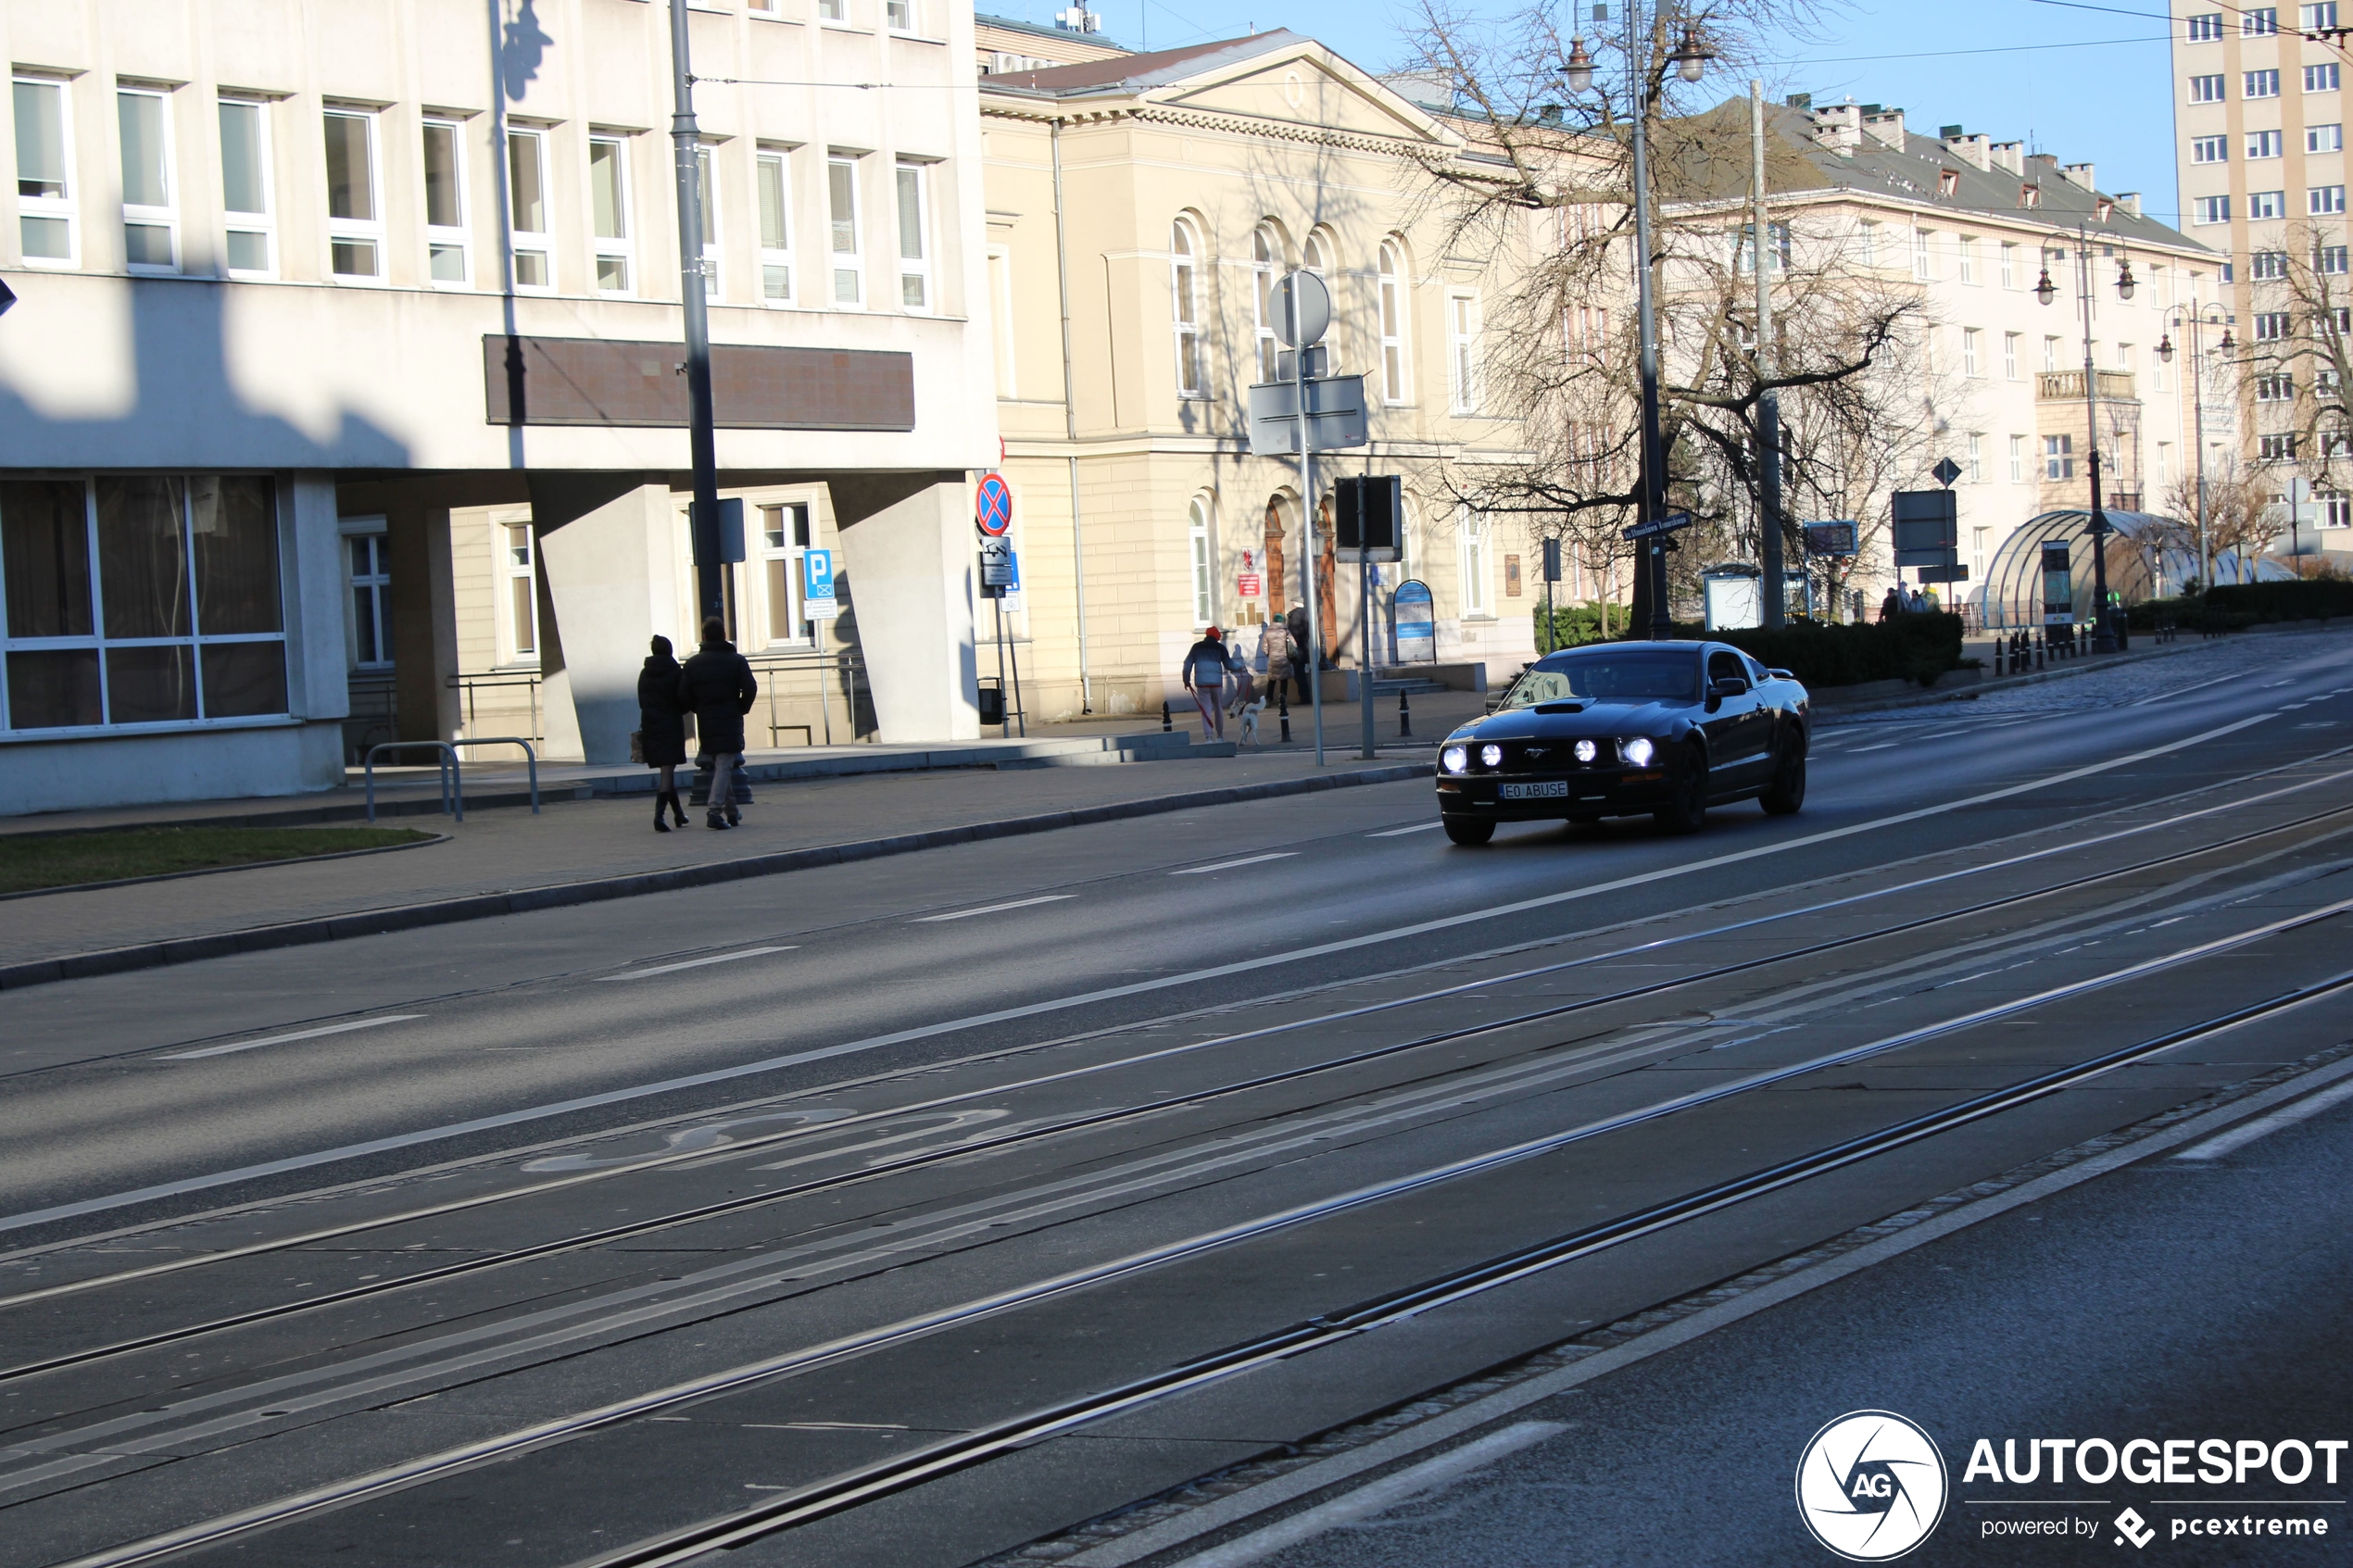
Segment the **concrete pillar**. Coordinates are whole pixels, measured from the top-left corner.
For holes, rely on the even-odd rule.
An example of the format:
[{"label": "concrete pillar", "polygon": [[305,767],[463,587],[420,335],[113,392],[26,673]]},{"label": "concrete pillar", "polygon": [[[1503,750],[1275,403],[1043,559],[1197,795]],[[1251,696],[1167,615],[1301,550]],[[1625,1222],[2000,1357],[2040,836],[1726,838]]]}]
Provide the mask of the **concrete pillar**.
[{"label": "concrete pillar", "polygon": [[[396,490],[385,502],[398,736],[405,740],[447,740],[457,733],[461,714],[461,695],[449,682],[459,666],[449,509],[426,505]],[[420,752],[399,754],[403,761],[426,758]]]},{"label": "concrete pillar", "polygon": [[673,504],[667,475],[534,473],[529,480],[534,528],[539,550],[542,605],[540,654],[547,756],[602,763],[627,762],[629,734],[637,728],[636,681],[653,631],[669,624],[675,592],[672,533]]},{"label": "concrete pillar", "polygon": [[963,473],[834,477],[830,485],[843,557],[839,571],[868,675],[881,740],[891,742],[975,739],[980,734],[976,697],[975,640],[976,551],[969,487]]}]

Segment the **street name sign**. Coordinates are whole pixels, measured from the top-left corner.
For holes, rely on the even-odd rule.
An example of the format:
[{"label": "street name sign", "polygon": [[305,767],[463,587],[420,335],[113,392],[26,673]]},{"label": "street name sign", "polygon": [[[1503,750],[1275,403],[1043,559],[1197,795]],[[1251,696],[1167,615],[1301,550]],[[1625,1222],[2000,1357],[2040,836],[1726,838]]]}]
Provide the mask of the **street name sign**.
[{"label": "street name sign", "polygon": [[1634,541],[1661,536],[1690,526],[1692,520],[1688,513],[1669,513],[1637,524],[1623,531],[1622,536],[1627,540]]}]

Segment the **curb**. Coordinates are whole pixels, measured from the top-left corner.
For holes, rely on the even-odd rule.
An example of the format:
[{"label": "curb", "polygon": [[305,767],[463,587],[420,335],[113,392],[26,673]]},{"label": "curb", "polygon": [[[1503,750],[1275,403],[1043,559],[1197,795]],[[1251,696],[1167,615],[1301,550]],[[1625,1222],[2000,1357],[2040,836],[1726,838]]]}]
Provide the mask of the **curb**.
[{"label": "curb", "polygon": [[923,850],[1214,806],[1428,777],[1432,764],[1418,762],[1179,794],[887,837],[749,857],[742,859],[409,905],[0,965],[0,991],[231,956],[711,885]]}]

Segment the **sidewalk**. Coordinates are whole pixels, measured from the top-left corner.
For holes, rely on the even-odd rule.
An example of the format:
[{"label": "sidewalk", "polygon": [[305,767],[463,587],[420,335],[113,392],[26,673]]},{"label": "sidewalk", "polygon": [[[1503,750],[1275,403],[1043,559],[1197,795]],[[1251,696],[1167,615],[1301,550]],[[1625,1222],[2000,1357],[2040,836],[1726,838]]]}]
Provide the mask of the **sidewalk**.
[{"label": "sidewalk", "polygon": [[[1334,747],[1323,771],[1295,749],[1142,765],[989,769],[812,778],[759,785],[740,828],[722,834],[696,825],[663,835],[650,831],[650,794],[588,798],[532,815],[522,807],[471,808],[462,824],[436,815],[403,819],[449,834],[447,840],[365,857],[261,866],[115,886],[64,890],[0,901],[0,989],[217,956],[662,891],[973,841],[1259,798],[1425,776],[1432,762],[1405,752],[1365,764]],[[73,818],[49,818],[50,832],[81,824]]]}]

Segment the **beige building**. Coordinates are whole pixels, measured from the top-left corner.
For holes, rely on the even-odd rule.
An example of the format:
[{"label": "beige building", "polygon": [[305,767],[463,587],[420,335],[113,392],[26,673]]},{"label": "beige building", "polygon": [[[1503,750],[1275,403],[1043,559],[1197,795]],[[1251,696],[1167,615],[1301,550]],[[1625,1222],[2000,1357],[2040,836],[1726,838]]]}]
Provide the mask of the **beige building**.
[{"label": "beige building", "polygon": [[[1416,177],[1415,158],[1465,155],[1462,132],[1311,40],[1282,31],[1134,56],[1078,35],[984,22],[979,43],[989,286],[996,323],[996,388],[1024,581],[1018,615],[1034,716],[1152,710],[1176,689],[1181,655],[1207,624],[1250,629],[1298,602],[1306,585],[1297,461],[1248,455],[1245,388],[1274,377],[1277,345],[1265,301],[1274,280],[1296,267],[1321,273],[1335,296],[1334,371],[1365,375],[1371,445],[1318,460],[1318,493],[1340,473],[1401,473],[1409,502],[1407,557],[1374,593],[1375,663],[1389,663],[1387,600],[1405,576],[1432,589],[1440,660],[1487,664],[1500,678],[1533,655],[1530,609],[1541,587],[1521,530],[1507,520],[1469,516],[1450,504],[1437,473],[1446,461],[1506,459],[1521,443],[1516,420],[1484,396],[1482,305],[1510,257],[1450,254]],[[1315,573],[1330,652],[1356,664],[1364,617],[1354,566],[1335,567],[1327,549]]]}]

